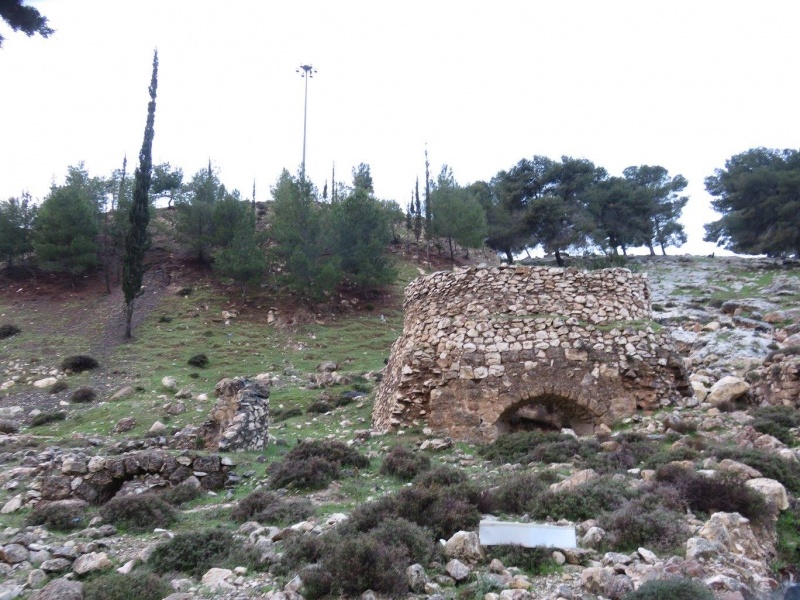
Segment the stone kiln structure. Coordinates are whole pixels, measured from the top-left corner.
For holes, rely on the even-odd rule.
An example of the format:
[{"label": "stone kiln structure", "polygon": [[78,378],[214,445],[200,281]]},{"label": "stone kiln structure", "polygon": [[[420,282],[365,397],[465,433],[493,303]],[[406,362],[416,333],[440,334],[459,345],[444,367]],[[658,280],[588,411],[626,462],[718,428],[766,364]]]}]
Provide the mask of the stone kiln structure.
[{"label": "stone kiln structure", "polygon": [[405,291],[405,319],[403,333],[393,346],[385,374],[377,392],[373,416],[374,427],[383,430],[421,423],[460,440],[489,441],[508,431],[538,427],[553,428],[570,427],[580,434],[590,434],[599,423],[609,425],[641,408],[647,410],[678,402],[693,395],[682,361],[674,352],[668,339],[651,322],[650,295],[646,277],[621,268],[590,272],[556,268],[505,266],[489,268],[474,267],[417,278]]}]

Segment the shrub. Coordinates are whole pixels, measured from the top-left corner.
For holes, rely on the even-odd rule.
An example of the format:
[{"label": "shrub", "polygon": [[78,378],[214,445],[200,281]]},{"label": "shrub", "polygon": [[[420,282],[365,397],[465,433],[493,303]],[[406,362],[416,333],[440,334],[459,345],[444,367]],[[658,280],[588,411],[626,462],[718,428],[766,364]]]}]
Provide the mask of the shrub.
[{"label": "shrub", "polygon": [[50,503],[41,503],[35,506],[26,519],[26,525],[42,525],[49,529],[61,531],[67,531],[82,528],[86,525],[86,510],[80,503],[72,501],[62,501]]},{"label": "shrub", "polygon": [[403,446],[396,446],[392,448],[384,459],[380,469],[380,473],[392,476],[405,481],[410,481],[420,473],[429,469],[431,465],[430,459],[425,455],[420,453],[416,453]]},{"label": "shrub", "polygon": [[162,491],[158,492],[158,496],[163,500],[173,506],[178,506],[195,499],[204,494],[201,488],[185,483],[167,488]]},{"label": "shrub", "polygon": [[339,441],[321,440],[312,440],[308,441],[300,442],[288,452],[285,459],[294,460],[305,460],[315,457],[322,458],[332,463],[336,463],[341,467],[368,468],[369,464],[369,460],[354,449]]},{"label": "shrub", "polygon": [[482,448],[480,452],[485,458],[497,463],[514,462],[528,463],[533,462],[553,463],[558,462],[570,462],[574,460],[576,455],[582,458],[588,458],[596,454],[599,446],[595,440],[580,440],[570,435],[553,432],[526,431],[508,434],[500,437],[491,444]]},{"label": "shrub", "polygon": [[396,496],[397,516],[406,519],[431,530],[436,539],[442,538],[447,539],[460,530],[467,530],[477,527],[480,520],[480,513],[476,506],[465,499],[457,487],[446,487],[420,488],[415,486],[400,491]]},{"label": "shrub", "polygon": [[793,445],[795,441],[795,436],[789,431],[791,428],[800,427],[800,415],[797,410],[791,407],[781,406],[770,406],[753,409],[749,412],[755,419],[752,426],[758,431],[772,435],[788,445]]},{"label": "shrub", "polygon": [[677,465],[664,465],[656,471],[656,480],[670,484],[676,487],[689,508],[694,511],[709,514],[713,512],[737,512],[749,519],[754,523],[762,523],[773,515],[763,496],[754,490],[742,485],[738,479],[721,475],[714,477],[707,477]]},{"label": "shrub", "polygon": [[334,409],[329,403],[323,400],[319,400],[310,404],[306,409],[306,413],[322,414],[328,412]]},{"label": "shrub", "polygon": [[333,592],[346,597],[357,597],[364,591],[369,590],[395,598],[400,597],[408,591],[408,585],[405,573],[408,557],[403,547],[386,543],[370,534],[363,534],[351,537],[340,537],[333,553],[324,558],[323,568],[331,574]]},{"label": "shrub", "polygon": [[467,476],[463,470],[444,465],[420,472],[414,479],[414,484],[420,487],[443,486],[450,486],[463,483],[467,481]]},{"label": "shrub", "polygon": [[586,465],[602,473],[613,473],[625,471],[634,467],[647,460],[658,451],[658,444],[637,434],[630,433],[619,436],[616,440],[619,445],[618,449],[608,452],[599,452],[586,461]]},{"label": "shrub", "polygon": [[59,393],[68,389],[69,385],[65,380],[59,380],[51,386],[50,385],[49,392],[51,394],[55,394]]},{"label": "shrub", "polygon": [[315,535],[301,534],[303,535],[292,536],[282,542],[282,553],[276,565],[271,569],[274,574],[281,575],[286,575],[292,570],[300,568],[303,564],[311,564],[319,562],[326,551],[328,541],[332,536],[328,534],[320,536]]},{"label": "shrub", "polygon": [[100,575],[84,583],[83,588],[83,600],[161,600],[173,591],[168,583],[155,574],[147,572],[134,572],[128,575],[124,575],[114,572]]},{"label": "shrub", "polygon": [[13,420],[4,418],[0,418],[0,433],[7,434],[11,434],[18,433],[20,428],[19,423]]},{"label": "shrub", "polygon": [[90,403],[95,401],[97,396],[96,392],[93,388],[86,386],[76,389],[70,396],[70,402],[75,403]]},{"label": "shrub", "polygon": [[44,412],[32,417],[30,426],[35,427],[58,421],[62,421],[66,419],[66,412],[62,411],[57,411],[53,412]]},{"label": "shrub", "polygon": [[232,511],[232,518],[239,522],[254,520],[262,524],[281,525],[289,525],[306,519],[314,514],[315,510],[313,505],[308,499],[285,499],[273,493],[257,490],[242,499]]},{"label": "shrub", "polygon": [[394,518],[386,520],[371,531],[371,535],[385,544],[399,545],[404,547],[411,562],[425,565],[429,563],[434,554],[436,547],[430,530],[402,518]]},{"label": "shrub", "polygon": [[169,323],[172,321],[172,317],[164,315],[161,315],[158,320],[158,323]]},{"label": "shrub", "polygon": [[22,331],[16,326],[12,324],[4,324],[0,326],[0,340],[8,338],[18,334]]},{"label": "shrub", "polygon": [[63,359],[61,366],[61,370],[64,371],[70,370],[75,373],[79,373],[97,368],[99,365],[98,361],[92,357],[87,355],[72,355]]},{"label": "shrub", "polygon": [[340,471],[337,464],[315,455],[307,459],[292,460],[287,458],[270,466],[268,484],[270,488],[277,489],[284,487],[302,489],[318,489],[323,488],[338,475]]},{"label": "shrub", "polygon": [[531,507],[531,516],[538,519],[543,519],[549,516],[555,520],[566,519],[573,521],[581,521],[596,517],[600,512],[613,510],[625,501],[635,496],[636,492],[630,489],[622,482],[617,481],[608,476],[600,476],[572,489],[558,492],[547,491],[540,495],[536,504]]},{"label": "shrub", "polygon": [[714,600],[714,595],[707,587],[700,582],[688,579],[668,579],[666,580],[652,580],[645,583],[637,590],[624,596],[622,600]]},{"label": "shrub", "polygon": [[721,460],[727,458],[741,462],[761,472],[763,476],[780,481],[787,489],[795,494],[800,493],[800,462],[788,461],[777,455],[754,449],[724,448],[717,448],[712,452]]},{"label": "shrub", "polygon": [[791,575],[793,580],[797,580],[797,575],[800,574],[800,505],[795,499],[788,510],[780,512],[776,525],[777,541],[776,546],[777,554],[775,565],[783,576]]},{"label": "shrub", "polygon": [[192,356],[188,359],[187,363],[191,366],[197,367],[198,368],[202,368],[206,367],[209,361],[208,357],[205,354],[201,353]]},{"label": "shrub", "polygon": [[628,501],[611,513],[602,514],[598,520],[598,525],[606,531],[611,547],[620,552],[634,551],[640,547],[646,547],[666,553],[680,553],[679,549],[688,537],[688,530],[682,514],[637,498]]},{"label": "shrub", "polygon": [[118,497],[113,498],[100,508],[100,512],[104,519],[125,530],[135,533],[149,532],[158,527],[167,527],[173,523],[177,517],[175,509],[157,494],[143,494]]},{"label": "shrub", "polygon": [[288,420],[286,419],[302,416],[302,410],[297,407],[292,407],[285,409],[273,409],[270,411],[270,415],[273,422],[278,422]]},{"label": "shrub", "polygon": [[258,554],[250,547],[245,546],[228,531],[221,529],[209,529],[200,531],[179,533],[173,538],[158,544],[148,559],[148,563],[156,573],[183,572],[199,580],[211,567],[242,566],[252,568],[256,565]]},{"label": "shrub", "polygon": [[536,474],[527,473],[519,476],[515,475],[505,478],[495,487],[489,491],[490,512],[500,512],[519,515],[527,513],[533,508],[540,494],[548,488]]},{"label": "shrub", "polygon": [[699,455],[698,451],[688,446],[682,446],[678,448],[667,450],[661,450],[657,451],[648,457],[643,463],[644,468],[651,469],[656,469],[661,466],[676,461],[693,461],[697,459]]},{"label": "shrub", "polygon": [[499,545],[489,547],[488,560],[497,559],[501,561],[505,567],[515,567],[521,569],[531,576],[545,575],[557,571],[559,567],[552,557],[552,549],[541,547],[527,548],[517,545]]}]

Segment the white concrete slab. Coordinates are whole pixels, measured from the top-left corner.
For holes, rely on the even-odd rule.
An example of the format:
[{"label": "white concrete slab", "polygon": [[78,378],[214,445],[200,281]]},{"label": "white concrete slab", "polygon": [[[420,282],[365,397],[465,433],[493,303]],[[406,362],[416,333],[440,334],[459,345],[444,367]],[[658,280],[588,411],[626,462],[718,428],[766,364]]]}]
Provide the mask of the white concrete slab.
[{"label": "white concrete slab", "polygon": [[493,520],[481,520],[479,526],[479,534],[480,544],[485,546],[496,545],[519,545],[523,547],[533,547],[542,546],[562,548],[577,548],[576,532],[574,527],[531,523],[508,522]]}]

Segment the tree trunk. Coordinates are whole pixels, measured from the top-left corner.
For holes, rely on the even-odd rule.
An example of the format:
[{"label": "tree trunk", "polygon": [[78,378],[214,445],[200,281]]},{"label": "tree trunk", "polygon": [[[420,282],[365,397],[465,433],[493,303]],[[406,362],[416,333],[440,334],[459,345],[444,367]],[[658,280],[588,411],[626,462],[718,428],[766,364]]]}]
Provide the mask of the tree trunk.
[{"label": "tree trunk", "polygon": [[126,339],[132,339],[132,318],[134,310],[133,303],[134,305],[134,300],[129,301],[131,302],[126,303],[126,330],[125,335]]},{"label": "tree trunk", "polygon": [[455,263],[454,259],[453,246],[452,242],[452,238],[448,237],[448,241],[450,257],[451,262]]},{"label": "tree trunk", "polygon": [[556,260],[557,266],[562,267],[564,267],[564,262],[561,256],[560,251],[557,247],[554,252],[554,253]]},{"label": "tree trunk", "polygon": [[505,252],[508,262],[508,264],[513,264],[513,256],[512,252],[510,248],[506,248]]},{"label": "tree trunk", "polygon": [[621,247],[622,251],[624,257],[627,258],[626,248],[623,244]]},{"label": "tree trunk", "polygon": [[648,246],[650,254],[650,256],[654,256],[656,255],[652,242],[648,242],[647,246]]},{"label": "tree trunk", "polygon": [[662,251],[662,255],[665,256],[667,256],[665,249],[665,246],[662,242],[660,245]]}]

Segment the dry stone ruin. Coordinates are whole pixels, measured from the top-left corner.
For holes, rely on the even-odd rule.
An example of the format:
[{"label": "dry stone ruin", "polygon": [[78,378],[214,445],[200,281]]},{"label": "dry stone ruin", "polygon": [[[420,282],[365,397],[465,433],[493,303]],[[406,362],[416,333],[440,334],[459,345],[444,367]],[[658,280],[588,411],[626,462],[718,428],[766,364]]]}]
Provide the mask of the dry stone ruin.
[{"label": "dry stone ruin", "polygon": [[488,441],[503,433],[530,428],[571,428],[581,435],[592,433],[599,424],[609,425],[636,412],[677,403],[693,395],[686,371],[667,337],[651,320],[650,295],[646,275],[634,274],[625,268],[590,272],[544,267],[501,266],[467,268],[420,277],[406,288],[404,331],[392,348],[385,374],[377,392],[373,416],[374,427],[384,430],[418,424],[461,440]]}]

